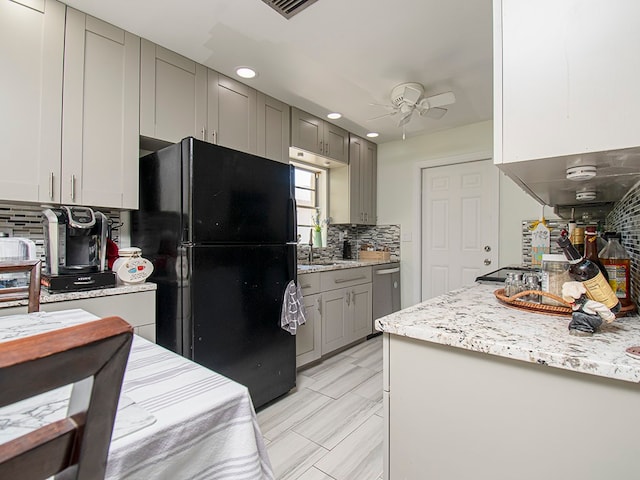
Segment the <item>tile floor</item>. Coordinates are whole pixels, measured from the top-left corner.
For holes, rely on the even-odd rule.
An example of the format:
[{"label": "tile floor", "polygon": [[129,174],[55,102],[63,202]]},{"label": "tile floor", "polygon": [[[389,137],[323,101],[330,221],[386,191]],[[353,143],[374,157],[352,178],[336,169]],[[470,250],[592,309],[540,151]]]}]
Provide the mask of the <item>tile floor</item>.
[{"label": "tile floor", "polygon": [[315,366],[298,373],[296,389],[275,403],[260,410],[257,415],[277,480],[382,480],[382,444],[383,440],[382,403],[382,337],[378,336],[353,347]]}]

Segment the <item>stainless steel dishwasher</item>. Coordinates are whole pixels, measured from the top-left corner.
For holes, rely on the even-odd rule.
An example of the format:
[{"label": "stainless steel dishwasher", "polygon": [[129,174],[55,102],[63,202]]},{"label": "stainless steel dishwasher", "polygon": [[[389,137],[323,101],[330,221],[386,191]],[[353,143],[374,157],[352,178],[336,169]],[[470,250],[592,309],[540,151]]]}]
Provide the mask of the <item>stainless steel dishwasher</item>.
[{"label": "stainless steel dishwasher", "polygon": [[372,336],[382,333],[375,330],[375,320],[396,311],[400,310],[401,306],[400,281],[400,263],[391,263],[373,266],[372,295],[373,296],[372,315],[374,323]]}]

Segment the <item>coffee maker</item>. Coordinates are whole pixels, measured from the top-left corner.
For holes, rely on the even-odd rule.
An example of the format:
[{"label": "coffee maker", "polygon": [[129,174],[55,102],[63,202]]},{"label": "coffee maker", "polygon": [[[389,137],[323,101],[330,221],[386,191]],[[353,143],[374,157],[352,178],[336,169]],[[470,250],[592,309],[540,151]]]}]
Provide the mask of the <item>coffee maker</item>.
[{"label": "coffee maker", "polygon": [[46,265],[42,278],[42,283],[52,291],[72,291],[106,287],[115,285],[115,275],[107,269],[107,259],[106,252],[108,225],[108,220],[105,215],[88,207],[70,206],[62,206],[58,208],[51,208],[43,211],[43,223],[45,242],[45,251]]}]

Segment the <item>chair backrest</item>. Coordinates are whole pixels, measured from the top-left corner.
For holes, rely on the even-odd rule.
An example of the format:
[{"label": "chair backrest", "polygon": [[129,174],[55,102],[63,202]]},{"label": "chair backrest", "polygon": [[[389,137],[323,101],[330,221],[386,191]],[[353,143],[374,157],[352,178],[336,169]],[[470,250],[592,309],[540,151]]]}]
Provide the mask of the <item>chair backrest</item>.
[{"label": "chair backrest", "polygon": [[[0,262],[0,274],[9,273],[30,272],[30,277],[28,291],[28,312],[30,313],[39,311],[41,283],[40,277],[41,269],[41,262],[38,260],[28,260],[30,261],[7,262]],[[3,292],[0,296],[0,301],[10,301],[24,298],[19,293],[24,289],[3,289]]]},{"label": "chair backrest", "polygon": [[119,317],[110,317],[90,322],[5,342],[0,345],[0,408],[62,386],[73,384],[67,417],[0,445],[0,479],[40,480],[64,471],[61,477],[82,480],[95,480],[104,478],[109,447],[124,373],[132,341],[133,328]]}]

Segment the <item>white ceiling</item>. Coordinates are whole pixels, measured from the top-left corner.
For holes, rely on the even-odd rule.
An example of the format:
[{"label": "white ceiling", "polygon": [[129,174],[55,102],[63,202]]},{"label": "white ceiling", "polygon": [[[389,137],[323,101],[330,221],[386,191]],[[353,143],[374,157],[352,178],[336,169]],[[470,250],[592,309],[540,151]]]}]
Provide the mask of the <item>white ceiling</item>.
[{"label": "white ceiling", "polygon": [[414,116],[405,128],[407,137],[492,119],[492,25],[491,0],[319,0],[288,21],[261,0],[63,0],[66,4],[111,23],[190,58],[228,76],[234,76],[236,66],[247,65],[258,69],[259,77],[242,81],[256,89],[317,116],[323,116],[330,111],[342,112],[343,118],[332,122],[358,135],[379,131],[378,144],[402,138],[402,130],[388,117],[372,121],[367,119],[386,113],[385,108],[369,105],[373,103],[389,104],[391,88],[406,81],[424,84],[426,96],[452,90],[458,100],[440,120]]}]

